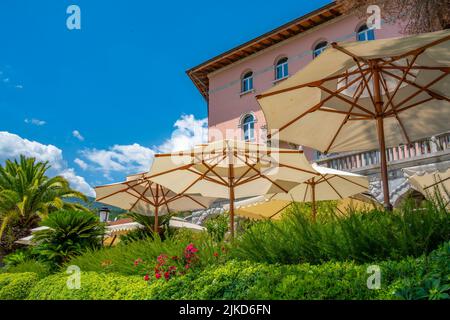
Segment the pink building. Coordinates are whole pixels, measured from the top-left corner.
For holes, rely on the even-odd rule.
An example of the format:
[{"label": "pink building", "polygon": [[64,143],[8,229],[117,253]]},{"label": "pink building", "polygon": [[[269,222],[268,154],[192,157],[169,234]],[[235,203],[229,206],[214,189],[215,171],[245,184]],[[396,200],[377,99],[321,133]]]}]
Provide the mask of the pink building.
[{"label": "pink building", "polygon": [[[187,71],[189,76],[206,100],[208,105],[209,137],[210,141],[226,138],[235,138],[264,143],[268,134],[263,113],[255,97],[300,70],[332,42],[353,41],[365,41],[400,36],[401,25],[382,23],[380,29],[368,29],[365,20],[352,15],[342,15],[336,3],[331,3],[262,35],[205,62]],[[322,155],[305,147],[305,153],[309,159],[342,170],[355,171],[365,174],[376,173],[379,159],[379,151],[333,155],[322,159]],[[392,162],[405,160],[432,153],[429,141],[415,143],[413,146],[401,146],[388,150],[388,160]],[[450,148],[450,135],[438,137],[445,146]]]}]

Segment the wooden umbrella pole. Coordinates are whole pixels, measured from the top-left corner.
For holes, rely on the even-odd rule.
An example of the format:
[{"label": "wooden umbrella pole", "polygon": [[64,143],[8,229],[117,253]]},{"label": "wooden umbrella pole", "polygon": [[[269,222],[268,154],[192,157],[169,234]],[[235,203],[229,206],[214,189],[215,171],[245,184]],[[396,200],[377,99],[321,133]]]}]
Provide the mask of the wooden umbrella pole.
[{"label": "wooden umbrella pole", "polygon": [[159,230],[158,227],[158,221],[159,201],[158,196],[159,190],[159,186],[158,184],[156,190],[155,213],[154,226],[154,230],[157,234]]},{"label": "wooden umbrella pole", "polygon": [[234,202],[235,198],[234,191],[234,171],[233,164],[229,164],[229,187],[230,215],[230,227],[231,237],[233,240],[234,236]]},{"label": "wooden umbrella pole", "polygon": [[377,114],[376,119],[378,139],[379,141],[380,161],[381,175],[384,199],[384,206],[387,211],[392,211],[392,206],[390,202],[387,161],[384,128],[383,107],[383,102],[381,97],[380,78],[380,73],[378,65],[375,63],[372,68],[373,68],[374,96],[375,103],[375,107]]},{"label": "wooden umbrella pole", "polygon": [[315,186],[314,177],[311,184],[311,191],[312,209],[312,216],[313,222],[316,222],[316,213],[317,215],[316,203]]}]

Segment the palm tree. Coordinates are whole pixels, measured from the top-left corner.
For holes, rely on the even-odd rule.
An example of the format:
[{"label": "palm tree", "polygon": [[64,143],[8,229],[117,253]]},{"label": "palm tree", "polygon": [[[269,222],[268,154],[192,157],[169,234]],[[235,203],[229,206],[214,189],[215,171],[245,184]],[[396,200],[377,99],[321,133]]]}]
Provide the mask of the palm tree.
[{"label": "palm tree", "polygon": [[28,158],[22,155],[19,160],[7,160],[4,166],[0,166],[0,248],[3,253],[7,253],[14,249],[14,242],[19,238],[28,234],[29,230],[37,226],[39,221],[50,213],[57,210],[64,209],[70,209],[89,210],[80,204],[67,202],[69,198],[76,198],[84,201],[88,200],[83,194],[70,188],[69,182],[64,178],[60,176],[50,178],[45,174],[51,166],[46,162],[39,162],[34,158]]}]

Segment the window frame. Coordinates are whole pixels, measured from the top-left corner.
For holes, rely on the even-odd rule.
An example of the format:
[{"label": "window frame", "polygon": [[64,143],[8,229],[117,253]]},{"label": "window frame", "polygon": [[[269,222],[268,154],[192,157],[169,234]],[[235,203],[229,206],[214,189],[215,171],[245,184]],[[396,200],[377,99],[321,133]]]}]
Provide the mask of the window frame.
[{"label": "window frame", "polygon": [[[324,40],[325,41],[321,41],[314,46],[313,53],[313,59],[317,58],[328,46],[328,41]],[[322,45],[324,46],[321,46]]]},{"label": "window frame", "polygon": [[[286,78],[289,77],[289,61],[288,57],[282,57],[278,59],[275,65],[275,81],[278,81]],[[281,70],[280,72],[281,76],[279,78],[278,76],[279,72],[278,74],[279,69]]]},{"label": "window frame", "polygon": [[254,115],[252,114],[247,114],[243,116],[241,124],[243,134],[243,138],[245,142],[251,142],[255,141],[255,127],[256,119]]},{"label": "window frame", "polygon": [[[375,37],[375,33],[374,28],[370,28],[366,25],[368,24],[363,24],[357,28],[356,35],[356,40],[359,41],[371,41],[376,39]],[[369,34],[373,35],[372,36],[372,39],[369,39]],[[364,35],[364,39],[360,39],[361,35]]]},{"label": "window frame", "polygon": [[[254,89],[253,76],[253,72],[251,71],[246,71],[241,78],[241,93],[245,93],[250,92]],[[246,88],[247,85],[247,90]]]}]

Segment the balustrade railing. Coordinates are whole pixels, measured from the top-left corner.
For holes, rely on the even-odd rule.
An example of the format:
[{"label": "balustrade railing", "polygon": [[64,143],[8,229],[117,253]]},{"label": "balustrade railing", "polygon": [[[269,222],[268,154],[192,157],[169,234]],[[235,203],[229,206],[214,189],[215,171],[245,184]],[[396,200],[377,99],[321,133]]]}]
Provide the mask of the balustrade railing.
[{"label": "balustrade railing", "polygon": [[[406,160],[428,155],[444,150],[450,149],[450,132],[441,135],[415,142],[410,145],[402,145],[387,149],[386,152],[388,163],[391,162]],[[357,153],[346,153],[325,155],[318,153],[316,162],[321,165],[335,169],[347,171],[378,165],[380,161],[380,152],[377,150]]]}]

